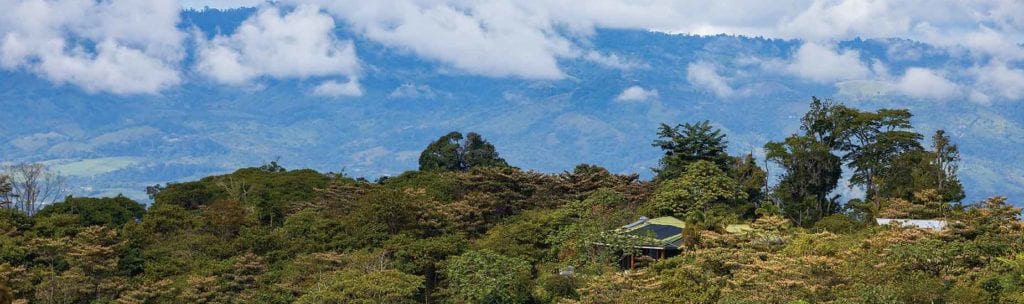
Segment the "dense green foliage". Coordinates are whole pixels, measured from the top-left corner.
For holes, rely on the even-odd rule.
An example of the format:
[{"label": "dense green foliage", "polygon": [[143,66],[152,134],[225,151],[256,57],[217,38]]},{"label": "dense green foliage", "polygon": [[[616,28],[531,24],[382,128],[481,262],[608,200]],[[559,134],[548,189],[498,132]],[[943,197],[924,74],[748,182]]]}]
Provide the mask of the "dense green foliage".
[{"label": "dense green foliage", "polygon": [[726,151],[728,142],[721,130],[712,126],[708,120],[695,124],[687,123],[677,125],[673,127],[663,123],[659,128],[658,135],[660,139],[654,141],[653,146],[661,148],[665,153],[661,160],[661,168],[657,169],[658,179],[670,179],[680,176],[691,163],[699,161],[709,161],[724,170],[729,167],[730,157]]},{"label": "dense green foliage", "polygon": [[840,206],[835,197],[829,196],[837,186],[842,174],[840,158],[832,154],[828,146],[810,136],[802,136],[794,135],[787,138],[782,142],[772,142],[765,145],[766,157],[784,170],[780,180],[774,191],[774,196],[784,213],[791,219],[798,224],[813,222],[838,211]]},{"label": "dense green foliage", "polygon": [[62,202],[48,205],[35,215],[38,218],[47,218],[53,216],[60,216],[64,215],[77,217],[78,221],[77,226],[106,226],[112,228],[116,228],[142,217],[145,211],[144,206],[124,196],[118,196],[113,198],[88,198],[68,197]]},{"label": "dense green foliage", "polygon": [[468,132],[464,138],[460,132],[451,132],[430,143],[421,154],[419,159],[420,171],[465,171],[475,167],[502,166],[508,166],[505,160],[501,158],[493,145],[481,137],[478,133]]},{"label": "dense green foliage", "polygon": [[[36,303],[1024,303],[1024,229],[1019,210],[1000,197],[962,205],[963,191],[956,176],[959,157],[955,144],[940,130],[926,146],[910,126],[910,113],[903,110],[862,111],[815,99],[799,133],[767,144],[764,151],[778,178],[769,186],[767,172],[752,155],[728,156],[725,134],[706,123],[663,126],[655,145],[666,152],[655,181],[640,180],[638,175],[616,175],[597,165],[583,164],[553,175],[509,167],[480,135],[451,133],[428,145],[421,159],[421,169],[374,182],[310,170],[287,170],[274,163],[190,182],[149,187],[155,201],[146,208],[126,197],[102,198],[69,197],[30,216],[15,208],[0,208],[0,299]],[[612,231],[643,216],[675,215],[687,223],[681,255],[656,261],[638,254],[639,239],[618,235]],[[940,231],[875,225],[875,217],[947,220],[948,227]],[[842,199],[834,194],[845,169],[852,170],[852,184],[867,191],[866,197]],[[624,272],[619,266],[620,257],[634,255],[638,269]],[[743,232],[728,231],[728,224],[746,224]]]}]

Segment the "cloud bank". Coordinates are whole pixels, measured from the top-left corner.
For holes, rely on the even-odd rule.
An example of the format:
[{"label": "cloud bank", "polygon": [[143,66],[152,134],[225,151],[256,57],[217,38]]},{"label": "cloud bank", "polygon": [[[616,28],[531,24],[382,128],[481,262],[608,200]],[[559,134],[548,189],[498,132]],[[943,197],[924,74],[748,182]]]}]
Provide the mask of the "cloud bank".
[{"label": "cloud bank", "polygon": [[696,87],[704,88],[719,97],[723,98],[732,96],[734,92],[733,88],[728,83],[728,79],[718,73],[717,68],[714,64],[702,61],[698,61],[690,64],[687,68],[687,80]]},{"label": "cloud bank", "polygon": [[0,67],[10,70],[24,69],[58,84],[72,84],[91,92],[103,91],[121,94],[150,93],[181,83],[182,78],[177,64],[184,55],[184,34],[175,28],[179,18],[180,4],[173,0],[159,0],[147,1],[117,0],[97,2],[90,0],[0,0],[5,13],[0,13]]},{"label": "cloud bank", "polygon": [[207,41],[202,41],[198,48],[198,57],[197,70],[221,83],[236,85],[248,83],[257,77],[268,76],[276,78],[302,78],[316,76],[345,76],[354,79],[358,73],[359,65],[354,46],[351,41],[341,41],[334,37],[335,22],[333,18],[320,12],[318,7],[303,5],[286,14],[273,7],[265,7],[247,20],[230,36],[219,35]]},{"label": "cloud bank", "polygon": [[[609,68],[627,70],[643,66],[618,55],[594,52],[589,42],[598,29],[634,29],[703,35],[728,34],[803,40],[803,44],[788,58],[774,58],[783,72],[821,84],[858,80],[885,81],[893,91],[914,98],[954,98],[966,96],[977,102],[1024,99],[1024,89],[1018,80],[1023,76],[1024,2],[1013,0],[937,1],[915,0],[788,0],[767,2],[747,0],[652,0],[648,1],[594,0],[582,5],[577,1],[500,0],[492,1],[424,0],[285,0],[274,2],[251,0],[159,0],[147,1],[115,0],[98,2],[91,0],[0,0],[0,4],[8,10],[0,15],[0,69],[28,71],[55,82],[76,85],[88,91],[121,94],[156,93],[187,81],[183,75],[193,70],[219,83],[242,85],[264,78],[297,78],[324,77],[336,84],[353,82],[359,75],[358,46],[334,36],[339,28],[369,41],[441,64],[450,71],[472,75],[558,81],[569,77],[561,64],[567,60],[587,60]],[[896,79],[860,52],[835,46],[835,41],[857,38],[905,38],[939,47],[971,63],[970,69],[946,70],[913,66]],[[229,35],[190,35],[178,26],[181,7],[230,7],[239,5],[259,5],[259,12]],[[687,80],[723,97],[733,93],[719,70],[707,68],[721,65],[709,60],[691,63],[686,72]],[[199,61],[193,67],[182,64],[183,58],[194,51]]]}]

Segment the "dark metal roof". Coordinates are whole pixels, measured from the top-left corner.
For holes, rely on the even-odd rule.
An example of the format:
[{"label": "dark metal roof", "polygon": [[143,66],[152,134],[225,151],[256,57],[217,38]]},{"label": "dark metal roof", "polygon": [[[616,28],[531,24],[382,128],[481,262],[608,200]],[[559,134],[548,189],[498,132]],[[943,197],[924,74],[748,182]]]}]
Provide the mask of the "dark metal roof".
[{"label": "dark metal roof", "polygon": [[668,238],[680,234],[683,228],[667,225],[650,224],[632,231],[629,234],[637,236],[645,237],[653,235],[654,238],[659,240]]}]

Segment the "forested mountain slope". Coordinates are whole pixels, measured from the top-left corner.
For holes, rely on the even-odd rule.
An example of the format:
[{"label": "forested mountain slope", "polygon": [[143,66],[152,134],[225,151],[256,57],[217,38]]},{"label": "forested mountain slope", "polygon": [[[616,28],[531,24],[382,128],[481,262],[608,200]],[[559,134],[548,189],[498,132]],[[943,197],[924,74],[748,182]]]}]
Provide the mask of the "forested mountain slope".
[{"label": "forested mountain slope", "polygon": [[[1024,300],[1024,226],[1018,209],[1000,195],[979,201],[965,200],[958,174],[958,141],[945,132],[921,133],[910,122],[911,112],[899,108],[868,110],[812,98],[795,134],[764,141],[767,161],[779,168],[777,181],[768,181],[768,173],[754,155],[730,153],[731,134],[709,122],[656,125],[655,141],[634,144],[661,156],[653,179],[613,173],[598,165],[575,164],[562,173],[544,173],[516,168],[516,161],[506,158],[501,144],[475,132],[447,132],[414,154],[419,169],[375,181],[308,169],[288,170],[276,162],[185,182],[162,184],[147,190],[155,202],[147,207],[123,196],[101,198],[71,197],[36,211],[8,193],[25,187],[20,178],[0,178],[0,201],[6,202],[0,213],[0,302],[31,303],[1018,303]],[[617,228],[643,218],[674,217],[657,235],[625,233]],[[876,218],[941,222],[941,229],[876,224]],[[832,195],[843,180],[865,190],[863,196],[845,198]],[[668,238],[679,251],[671,255],[651,254],[649,243]]]}]

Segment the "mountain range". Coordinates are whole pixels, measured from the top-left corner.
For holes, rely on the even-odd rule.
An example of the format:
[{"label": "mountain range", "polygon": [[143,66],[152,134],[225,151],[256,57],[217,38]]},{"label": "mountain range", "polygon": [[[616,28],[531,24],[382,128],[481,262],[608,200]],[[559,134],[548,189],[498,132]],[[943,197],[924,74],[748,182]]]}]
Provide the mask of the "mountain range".
[{"label": "mountain range", "polygon": [[[0,80],[0,160],[8,162],[45,162],[68,178],[75,196],[126,195],[146,202],[145,186],[161,183],[190,180],[276,160],[287,168],[309,168],[371,178],[417,169],[418,153],[432,140],[452,130],[478,132],[495,145],[503,157],[513,166],[545,172],[572,170],[564,164],[589,163],[604,166],[617,173],[638,173],[649,179],[661,153],[651,145],[659,125],[709,120],[728,134],[730,152],[763,155],[762,145],[798,131],[799,119],[813,95],[865,109],[895,107],[912,109],[916,129],[927,136],[937,129],[949,130],[963,157],[960,170],[970,202],[992,195],[1005,195],[1019,205],[1024,197],[1024,111],[1019,101],[972,101],[969,95],[941,94],[941,87],[920,91],[900,90],[917,68],[969,69],[975,62],[952,50],[903,39],[856,39],[836,42],[836,58],[854,58],[868,70],[839,70],[831,61],[800,62],[800,54],[813,51],[803,41],[722,35],[700,36],[637,30],[598,30],[585,40],[583,53],[558,61],[566,77],[546,80],[478,75],[422,57],[407,49],[385,45],[356,34],[341,23],[334,30],[336,37],[353,41],[360,63],[359,94],[320,94],[323,77],[274,78],[262,76],[249,85],[232,86],[218,83],[195,71],[198,55],[190,50],[181,64],[185,69],[183,84],[152,94],[124,95],[92,91],[65,83],[56,83],[25,70],[2,70]],[[213,10],[183,10],[179,27],[208,36],[231,33],[257,11],[253,9]],[[837,72],[868,73],[871,77],[817,81]],[[858,191],[842,186],[843,195],[856,196]]]}]

